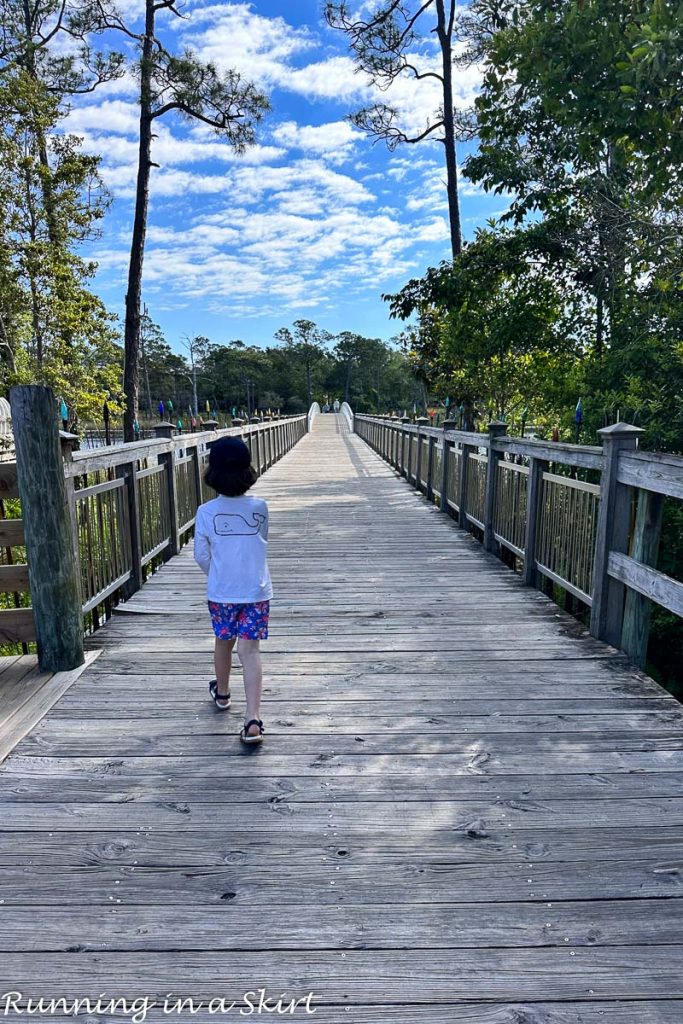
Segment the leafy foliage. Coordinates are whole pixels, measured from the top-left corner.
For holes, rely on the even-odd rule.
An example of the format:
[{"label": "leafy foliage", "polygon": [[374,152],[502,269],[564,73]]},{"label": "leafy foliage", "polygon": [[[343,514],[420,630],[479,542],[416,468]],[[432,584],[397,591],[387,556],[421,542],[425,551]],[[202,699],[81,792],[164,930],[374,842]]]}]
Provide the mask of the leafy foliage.
[{"label": "leafy foliage", "polygon": [[[97,173],[98,158],[80,153],[80,140],[52,133],[60,117],[57,99],[29,74],[20,69],[6,69],[0,76],[0,200],[3,214],[0,235],[0,325],[2,386],[33,382],[50,384],[78,416],[87,416],[109,396],[115,408],[120,392],[120,356],[112,316],[87,286],[95,266],[78,256],[77,246],[97,233],[97,225],[107,205],[107,196]],[[41,155],[41,139],[49,139]]]}]

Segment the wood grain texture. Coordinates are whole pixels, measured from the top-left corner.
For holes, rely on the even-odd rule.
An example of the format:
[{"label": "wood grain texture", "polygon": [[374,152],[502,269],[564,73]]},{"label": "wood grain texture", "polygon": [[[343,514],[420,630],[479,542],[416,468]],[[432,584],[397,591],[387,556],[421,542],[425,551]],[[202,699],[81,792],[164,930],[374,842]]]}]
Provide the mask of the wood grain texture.
[{"label": "wood grain texture", "polygon": [[17,456],[18,479],[26,543],[29,580],[40,666],[45,671],[70,671],[83,664],[83,646],[80,583],[72,532],[72,526],[55,410],[55,396],[47,386],[14,386],[10,391],[13,429]]},{"label": "wood grain texture", "polygon": [[[101,655],[10,755],[0,771],[0,988],[32,996],[86,995],[232,997],[264,987],[271,996],[316,994],[312,1005],[321,1024],[678,1024],[683,1017],[680,957],[683,946],[683,719],[679,705],[662,689],[494,560],[351,434],[341,416],[319,415],[310,433],[255,486],[271,506],[270,565],[274,583],[270,640],[264,644],[266,743],[247,751],[237,741],[243,704],[240,667],[232,676],[233,710],[220,715],[208,699],[212,641],[201,576],[187,547],[126,602],[91,642]],[[21,694],[22,666],[0,663],[0,690]],[[93,1024],[127,1017],[93,1013]],[[189,1018],[204,1023],[217,1017],[202,1010]],[[170,1019],[155,1007],[146,1020]]]},{"label": "wood grain texture", "polygon": [[36,637],[34,617],[32,608],[0,609],[0,643],[13,643],[34,642]]}]

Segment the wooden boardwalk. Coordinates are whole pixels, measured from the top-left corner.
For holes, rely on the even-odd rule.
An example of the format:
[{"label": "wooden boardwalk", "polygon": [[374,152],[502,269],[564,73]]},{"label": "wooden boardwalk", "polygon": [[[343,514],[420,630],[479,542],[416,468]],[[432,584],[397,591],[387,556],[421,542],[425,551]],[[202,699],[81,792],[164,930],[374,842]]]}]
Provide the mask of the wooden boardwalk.
[{"label": "wooden boardwalk", "polygon": [[[92,641],[103,653],[0,768],[0,989],[34,997],[145,997],[158,1001],[148,1021],[237,1019],[245,993],[265,988],[269,999],[311,997],[317,1022],[364,1024],[679,1024],[683,1019],[683,708],[515,576],[402,481],[334,416],[321,416],[308,436],[256,485],[271,507],[270,560],[275,589],[271,638],[264,646],[266,743],[246,751],[237,740],[243,707],[240,678],[233,679],[233,711],[221,715],[208,700],[212,642],[200,574],[188,549],[161,570]],[[168,992],[205,1002],[199,1013],[166,1016],[161,1005]],[[237,1000],[230,1014],[209,1013],[208,999]],[[293,1019],[309,1019],[303,1005]],[[114,1019],[104,1011],[88,1020]]]}]

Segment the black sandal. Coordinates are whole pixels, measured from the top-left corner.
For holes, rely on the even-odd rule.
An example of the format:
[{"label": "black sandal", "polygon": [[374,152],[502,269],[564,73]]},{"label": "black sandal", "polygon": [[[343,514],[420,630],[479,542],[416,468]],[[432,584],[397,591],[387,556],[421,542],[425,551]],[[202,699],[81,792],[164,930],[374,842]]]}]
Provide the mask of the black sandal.
[{"label": "black sandal", "polygon": [[[252,719],[245,723],[239,734],[241,741],[248,744],[253,744],[262,742],[264,730],[263,722],[259,719]],[[259,728],[259,733],[252,735],[248,735],[248,729],[255,723]]]},{"label": "black sandal", "polygon": [[[231,698],[230,690],[226,695],[219,695],[217,689],[218,685],[216,679],[212,679],[209,684],[209,689],[211,697],[219,710],[227,710],[230,708]],[[224,701],[228,703],[219,703],[219,701]]]}]

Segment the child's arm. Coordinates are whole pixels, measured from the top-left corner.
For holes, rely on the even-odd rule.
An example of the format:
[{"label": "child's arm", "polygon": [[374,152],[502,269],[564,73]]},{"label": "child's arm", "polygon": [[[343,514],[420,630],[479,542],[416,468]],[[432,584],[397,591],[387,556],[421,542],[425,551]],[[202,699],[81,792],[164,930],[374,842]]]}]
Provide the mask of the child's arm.
[{"label": "child's arm", "polygon": [[259,531],[264,540],[268,541],[269,514],[267,505],[265,501],[262,501],[262,505],[261,514],[265,517],[260,526]]},{"label": "child's arm", "polygon": [[205,518],[200,509],[198,509],[195,524],[194,549],[194,559],[203,571],[208,575],[211,558],[209,541],[206,529]]}]

